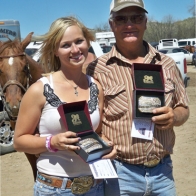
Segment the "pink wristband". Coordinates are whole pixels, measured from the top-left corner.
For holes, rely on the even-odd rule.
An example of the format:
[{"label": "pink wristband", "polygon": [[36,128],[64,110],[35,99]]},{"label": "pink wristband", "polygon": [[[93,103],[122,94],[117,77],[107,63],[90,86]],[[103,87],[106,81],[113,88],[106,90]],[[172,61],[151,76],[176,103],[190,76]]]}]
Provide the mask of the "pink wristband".
[{"label": "pink wristband", "polygon": [[46,138],[46,144],[45,145],[48,151],[51,152],[56,152],[59,150],[57,149],[52,149],[51,145],[51,141],[52,135],[48,136]]}]

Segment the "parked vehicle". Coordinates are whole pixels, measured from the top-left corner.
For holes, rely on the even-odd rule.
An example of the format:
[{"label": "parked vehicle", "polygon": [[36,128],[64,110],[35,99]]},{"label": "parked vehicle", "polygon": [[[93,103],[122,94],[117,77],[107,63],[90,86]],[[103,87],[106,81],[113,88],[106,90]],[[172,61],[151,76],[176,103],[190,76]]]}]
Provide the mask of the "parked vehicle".
[{"label": "parked vehicle", "polygon": [[96,36],[96,40],[100,45],[101,46],[105,46],[103,45],[110,46],[111,46],[115,44],[116,40],[113,32],[98,32],[94,35]]},{"label": "parked vehicle", "polygon": [[112,46],[101,46],[103,53],[107,53],[111,50]]},{"label": "parked vehicle", "polygon": [[160,49],[159,51],[165,54],[174,53],[176,53],[183,52],[185,56],[187,63],[188,64],[192,64],[193,62],[193,57],[192,59],[193,54],[186,50],[182,48],[176,47],[177,48],[174,47],[172,48],[168,48]]},{"label": "parked vehicle", "polygon": [[[168,57],[169,56],[175,61],[178,68],[179,69],[183,79],[185,87],[189,86],[188,85],[188,80],[191,78],[187,76],[187,64],[186,60],[185,55],[183,52],[179,52],[177,53],[165,53]],[[159,50],[161,53],[162,51],[163,50]],[[164,54],[164,50],[163,52]]]},{"label": "parked vehicle", "polygon": [[38,62],[39,60],[39,55],[40,57],[39,53],[39,50],[42,44],[42,42],[38,42],[34,41],[35,42],[32,42],[26,47],[25,52],[27,54],[33,58],[34,60]]},{"label": "parked vehicle", "polygon": [[196,42],[196,38],[190,38],[186,39],[179,39],[178,44],[179,47],[181,48],[185,48],[187,45],[194,46]]},{"label": "parked vehicle", "polygon": [[178,40],[174,38],[172,39],[162,39],[160,40],[158,46],[157,44],[156,49],[161,50],[159,49],[174,47],[178,47]]}]

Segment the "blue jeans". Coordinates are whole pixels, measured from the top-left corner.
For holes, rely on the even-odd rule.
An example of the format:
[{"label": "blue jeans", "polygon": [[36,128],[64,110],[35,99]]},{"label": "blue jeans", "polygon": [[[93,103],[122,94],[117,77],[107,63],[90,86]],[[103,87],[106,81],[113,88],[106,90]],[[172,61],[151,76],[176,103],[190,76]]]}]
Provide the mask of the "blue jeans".
[{"label": "blue jeans", "polygon": [[36,181],[34,185],[34,196],[104,196],[104,185],[103,180],[101,183],[97,184],[90,189],[89,191],[84,194],[80,195],[76,194],[72,194],[71,189],[66,189],[64,188],[67,182],[67,178],[64,178],[64,181],[62,185],[62,188],[57,188],[46,185],[42,183],[37,180]]},{"label": "blue jeans", "polygon": [[114,160],[114,166],[117,172],[119,179],[105,179],[105,196],[121,196],[119,195],[128,196],[176,196],[176,190],[172,172],[173,167],[171,157],[167,156],[156,166],[151,168],[141,165],[133,165],[118,161],[119,160]]}]

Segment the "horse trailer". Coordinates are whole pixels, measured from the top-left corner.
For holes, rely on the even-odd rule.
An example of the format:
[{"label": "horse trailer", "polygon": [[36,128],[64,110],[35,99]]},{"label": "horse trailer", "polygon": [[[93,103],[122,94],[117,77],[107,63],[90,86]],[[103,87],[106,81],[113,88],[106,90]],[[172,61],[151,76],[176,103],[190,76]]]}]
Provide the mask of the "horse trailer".
[{"label": "horse trailer", "polygon": [[157,50],[165,48],[178,47],[178,40],[174,38],[170,38],[172,39],[161,39],[156,47],[156,49],[159,49]]},{"label": "horse trailer", "polygon": [[20,26],[20,24],[18,20],[1,20],[0,18],[0,41],[8,41],[9,39],[13,40],[15,39],[19,39],[19,41],[21,41]]},{"label": "horse trailer", "polygon": [[196,38],[189,38],[187,39],[179,39],[178,43],[179,47],[184,48],[188,45],[193,46],[196,44]]}]

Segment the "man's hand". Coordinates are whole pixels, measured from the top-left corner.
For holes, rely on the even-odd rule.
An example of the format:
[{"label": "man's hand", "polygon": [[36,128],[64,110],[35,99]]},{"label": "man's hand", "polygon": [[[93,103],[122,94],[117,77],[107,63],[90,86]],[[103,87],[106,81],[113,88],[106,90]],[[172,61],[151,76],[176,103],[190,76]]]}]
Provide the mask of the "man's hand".
[{"label": "man's hand", "polygon": [[103,156],[102,159],[111,159],[112,160],[116,158],[117,152],[115,147],[111,141],[108,141],[107,144],[112,147],[113,147],[112,151],[110,153]]},{"label": "man's hand", "polygon": [[172,107],[165,106],[153,110],[153,114],[157,115],[152,117],[152,121],[155,123],[157,128],[163,130],[170,129],[174,127],[175,126],[179,126],[186,122],[189,116],[189,110],[187,106],[187,108],[180,106],[179,106],[174,109],[170,108]]}]

